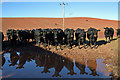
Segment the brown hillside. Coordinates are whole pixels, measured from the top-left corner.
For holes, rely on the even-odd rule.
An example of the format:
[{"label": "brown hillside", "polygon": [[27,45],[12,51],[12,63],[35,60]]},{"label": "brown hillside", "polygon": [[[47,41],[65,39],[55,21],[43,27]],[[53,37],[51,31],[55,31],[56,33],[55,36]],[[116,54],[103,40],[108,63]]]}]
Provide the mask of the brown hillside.
[{"label": "brown hillside", "polygon": [[[2,29],[5,35],[7,29],[29,29],[44,28],[62,28],[62,18],[2,18]],[[108,26],[109,27],[113,27],[114,29],[118,28],[118,21],[111,20],[101,19],[94,18],[82,17],[78,17],[76,18],[65,18],[65,28],[74,28],[72,29],[82,28],[87,30],[89,27],[93,27],[97,29],[98,29],[102,30],[99,33],[99,37],[103,37],[104,33],[104,27]],[[56,24],[58,25],[55,25]]]}]

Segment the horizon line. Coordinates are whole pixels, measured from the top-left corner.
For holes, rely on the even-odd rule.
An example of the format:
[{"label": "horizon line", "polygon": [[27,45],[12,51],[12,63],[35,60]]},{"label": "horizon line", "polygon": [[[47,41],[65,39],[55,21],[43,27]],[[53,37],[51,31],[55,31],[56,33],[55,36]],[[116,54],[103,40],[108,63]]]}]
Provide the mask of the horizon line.
[{"label": "horizon line", "polygon": [[[61,17],[0,17],[1,18],[63,18]],[[119,20],[106,19],[100,18],[87,17],[64,17],[67,18],[90,18],[97,19],[106,20],[119,21]]]}]

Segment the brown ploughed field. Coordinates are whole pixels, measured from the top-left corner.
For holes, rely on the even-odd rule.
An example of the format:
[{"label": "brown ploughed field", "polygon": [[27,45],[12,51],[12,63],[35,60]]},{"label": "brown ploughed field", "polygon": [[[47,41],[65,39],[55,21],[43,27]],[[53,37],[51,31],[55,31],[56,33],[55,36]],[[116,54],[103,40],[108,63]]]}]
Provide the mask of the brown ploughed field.
[{"label": "brown ploughed field", "polygon": [[[67,46],[64,45],[62,46],[63,50],[60,50],[56,51],[54,47],[55,46],[50,46],[51,49],[50,50],[51,52],[55,52],[56,54],[61,55],[65,57],[73,59],[73,58],[77,60],[77,59],[79,60],[83,58],[92,59],[104,59],[104,63],[106,63],[107,70],[114,73],[114,75],[118,75],[117,71],[118,69],[117,63],[118,61],[118,39],[116,37],[116,31],[115,29],[118,28],[118,21],[110,20],[101,19],[93,18],[79,17],[77,18],[65,18],[65,28],[70,28],[74,29],[81,28],[86,30],[86,32],[88,28],[91,27],[102,30],[99,32],[98,33],[98,41],[100,45],[95,48],[91,49],[90,47],[86,45],[87,49],[81,48],[83,49],[78,49],[78,47],[73,46],[73,48],[72,49],[68,49]],[[2,18],[2,30],[5,35],[6,35],[6,30],[9,29],[29,29],[46,28],[62,28],[62,18]],[[105,44],[104,45],[105,40],[104,35],[104,28],[106,27],[110,27],[114,28],[114,32],[115,30],[114,36],[114,40],[109,43]],[[42,47],[43,49],[43,45],[39,45]],[[110,64],[112,65],[108,65],[108,63]],[[8,38],[4,39],[7,40],[7,39]],[[28,48],[27,46],[26,48]]]}]

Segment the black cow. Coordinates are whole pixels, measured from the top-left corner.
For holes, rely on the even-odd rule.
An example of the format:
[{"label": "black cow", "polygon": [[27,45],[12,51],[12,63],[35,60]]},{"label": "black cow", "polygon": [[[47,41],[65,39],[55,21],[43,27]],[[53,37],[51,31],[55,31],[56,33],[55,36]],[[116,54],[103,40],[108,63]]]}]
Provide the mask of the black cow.
[{"label": "black cow", "polygon": [[92,49],[91,44],[94,43],[94,48],[96,46],[98,35],[98,31],[101,31],[94,28],[89,28],[87,32],[87,37],[89,40],[89,44]]},{"label": "black cow", "polygon": [[75,32],[76,41],[78,45],[79,50],[80,48],[80,44],[83,43],[84,45],[85,50],[86,49],[85,45],[86,41],[86,31],[85,33],[84,29],[80,29],[78,28]]},{"label": "black cow", "polygon": [[72,48],[74,37],[74,30],[72,29],[67,29],[69,28],[65,29],[64,34],[64,40],[65,44],[68,44],[68,47],[69,49]]},{"label": "black cow", "polygon": [[4,35],[2,31],[2,42],[4,39]]},{"label": "black cow", "polygon": [[35,30],[34,29],[32,30],[30,30],[30,39],[32,39],[32,41],[36,38],[34,36]]},{"label": "black cow", "polygon": [[117,37],[119,37],[120,35],[120,29],[116,29],[117,31]]},{"label": "black cow", "polygon": [[27,41],[28,43],[30,39],[31,34],[30,36],[30,31],[28,30],[17,30],[18,40],[19,42],[23,43]]},{"label": "black cow", "polygon": [[42,37],[43,33],[42,29],[36,29],[34,32],[34,37],[37,45],[40,46],[41,41],[43,44]]},{"label": "black cow", "polygon": [[52,29],[43,29],[42,32],[43,30],[43,35],[42,36],[45,43],[44,47],[45,47],[46,50],[47,45],[49,50],[50,50],[49,46],[52,42],[53,40],[53,36]]},{"label": "black cow", "polygon": [[63,39],[64,33],[62,29],[53,29],[54,37],[54,41],[56,48],[57,51],[57,46],[59,45],[61,50],[62,50],[61,45],[63,41]]},{"label": "black cow", "polygon": [[107,38],[109,37],[109,41],[108,42],[110,42],[113,38],[114,33],[114,29],[112,28],[111,28],[105,27],[107,28],[103,28],[105,29],[104,33],[106,40],[107,43]]},{"label": "black cow", "polygon": [[17,31],[13,29],[9,29],[8,31],[7,29],[7,33],[8,41],[10,41],[12,45],[16,45],[17,33]]},{"label": "black cow", "polygon": [[3,32],[0,32],[0,37],[2,38],[2,42],[4,40],[4,36]]}]

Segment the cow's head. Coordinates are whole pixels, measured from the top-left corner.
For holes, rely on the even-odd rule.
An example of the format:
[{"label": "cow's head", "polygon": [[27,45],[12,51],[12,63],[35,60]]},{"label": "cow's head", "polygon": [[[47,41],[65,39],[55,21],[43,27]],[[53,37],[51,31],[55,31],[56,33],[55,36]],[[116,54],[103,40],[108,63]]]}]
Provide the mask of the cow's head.
[{"label": "cow's head", "polygon": [[14,30],[12,28],[9,32],[11,33],[9,33],[10,39],[13,39],[14,35]]},{"label": "cow's head", "polygon": [[99,30],[94,30],[93,33],[94,37],[95,37],[99,36],[97,35],[98,31],[101,31]]},{"label": "cow's head", "polygon": [[85,29],[81,29],[79,30],[78,31],[79,37],[83,38],[86,33],[84,30]]},{"label": "cow's head", "polygon": [[47,33],[48,32],[44,29],[42,30],[43,38],[45,38],[45,37]]},{"label": "cow's head", "polygon": [[103,29],[105,29],[105,33],[109,33],[109,28],[107,27],[105,28]]},{"label": "cow's head", "polygon": [[72,28],[70,31],[70,36],[73,37],[74,37],[74,32],[75,32]]},{"label": "cow's head", "polygon": [[116,29],[117,32],[120,32],[120,29]]},{"label": "cow's head", "polygon": [[69,32],[70,34],[70,29],[68,28],[67,27],[64,31],[64,32],[67,36]]},{"label": "cow's head", "polygon": [[102,30],[98,30],[96,31],[100,31]]},{"label": "cow's head", "polygon": [[56,40],[58,32],[57,29],[54,29],[54,37]]}]

